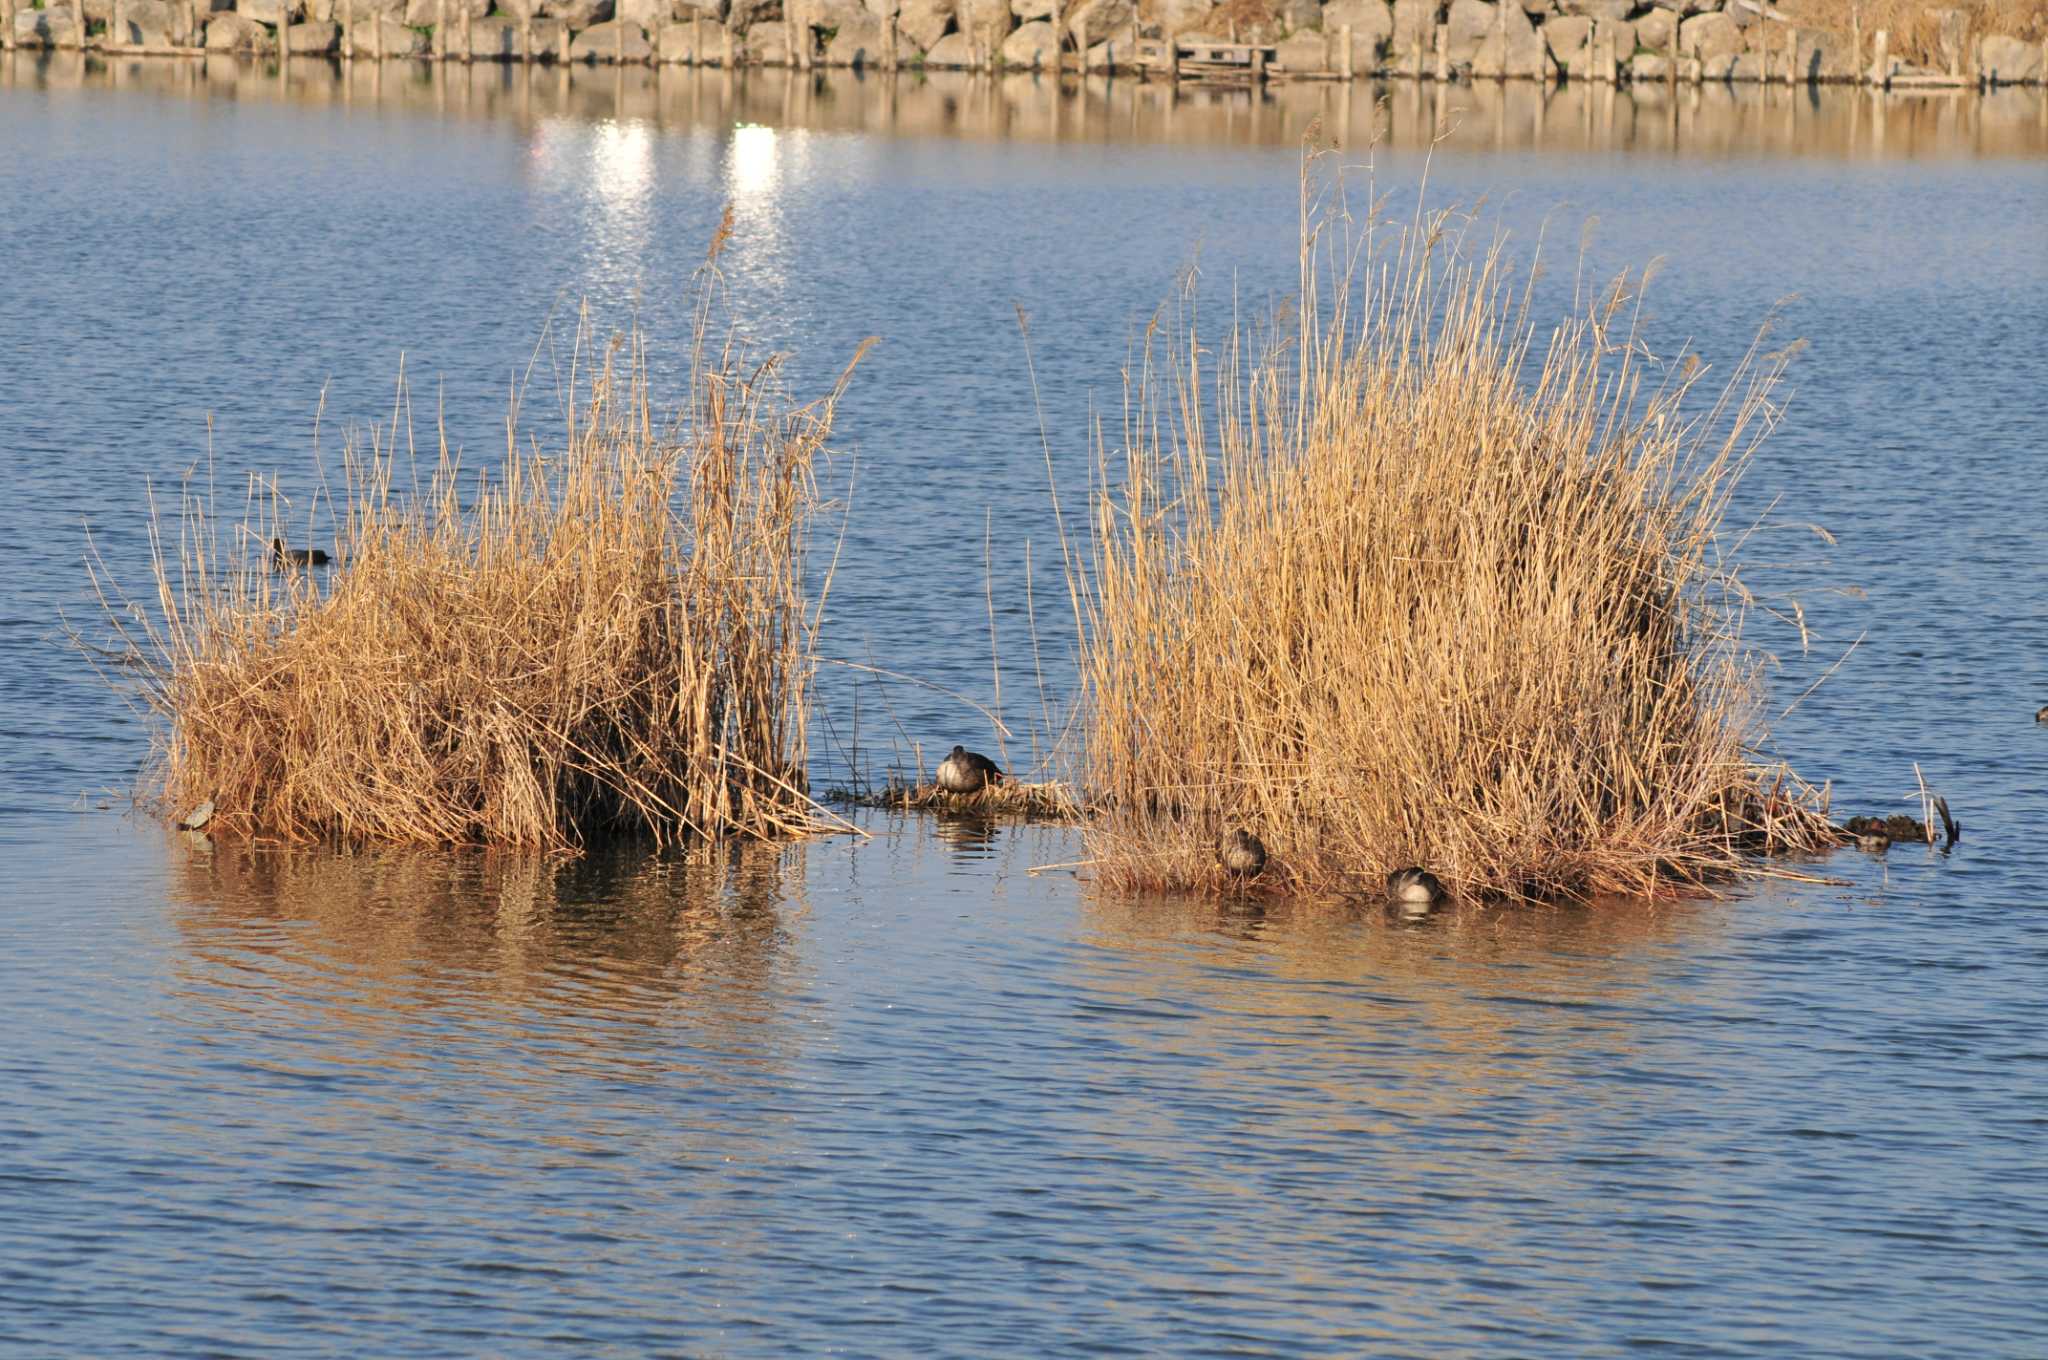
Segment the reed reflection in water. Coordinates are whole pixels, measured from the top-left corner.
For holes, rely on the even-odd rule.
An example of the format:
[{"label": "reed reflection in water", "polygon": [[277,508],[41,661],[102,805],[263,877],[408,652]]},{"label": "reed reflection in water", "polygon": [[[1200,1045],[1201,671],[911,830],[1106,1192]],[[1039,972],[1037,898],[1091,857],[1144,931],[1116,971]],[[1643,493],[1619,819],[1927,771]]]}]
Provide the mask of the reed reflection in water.
[{"label": "reed reflection in water", "polygon": [[1829,86],[1607,86],[1486,81],[1441,87],[1426,82],[1277,83],[1258,90],[1171,85],[1122,77],[938,71],[889,75],[843,71],[437,64],[294,59],[281,82],[275,61],[213,54],[199,60],[21,52],[0,55],[0,87],[115,90],[150,95],[355,106],[528,123],[554,117],[724,131],[738,124],[833,132],[1065,143],[1153,143],[1213,147],[1292,147],[1315,127],[1322,141],[1350,148],[1426,149],[1448,133],[1454,149],[1501,151],[1627,151],[1715,157],[1752,154],[1864,158],[2048,155],[2048,89],[2005,87],[1986,93],[1878,91]]}]

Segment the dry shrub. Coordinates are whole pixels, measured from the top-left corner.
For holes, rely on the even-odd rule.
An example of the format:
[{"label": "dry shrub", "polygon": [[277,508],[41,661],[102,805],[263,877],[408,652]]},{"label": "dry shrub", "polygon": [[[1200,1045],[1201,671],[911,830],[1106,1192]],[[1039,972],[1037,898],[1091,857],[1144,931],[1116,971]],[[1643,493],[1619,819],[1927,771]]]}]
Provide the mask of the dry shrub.
[{"label": "dry shrub", "polygon": [[1189,297],[1176,320],[1156,322],[1126,378],[1127,410],[1120,457],[1104,452],[1094,507],[1092,568],[1074,580],[1082,631],[1086,784],[1106,808],[1089,830],[1100,879],[1116,891],[1216,886],[1213,843],[1226,827],[1249,826],[1273,852],[1265,887],[1321,891],[1375,885],[1390,867],[1423,863],[1465,895],[1548,898],[1703,882],[1738,869],[1749,852],[1830,844],[1820,799],[1785,773],[1758,765],[1760,667],[1740,642],[1749,599],[1723,554],[1722,512],[1751,451],[1776,418],[1769,396],[1783,358],[1754,351],[1709,411],[1688,400],[1701,370],[1656,366],[1635,331],[1631,281],[1619,280],[1550,333],[1540,356],[1499,240],[1475,245],[1471,219],[1436,216],[1398,228],[1314,212],[1304,196],[1301,317],[1293,337],[1259,346],[1240,324],[1217,353],[1203,348]]},{"label": "dry shrub", "polygon": [[399,418],[349,449],[337,566],[279,571],[266,552],[282,518],[275,495],[254,494],[225,547],[204,497],[183,498],[176,560],[156,534],[156,612],[108,610],[145,659],[143,692],[165,724],[153,781],[172,812],[211,800],[213,833],[307,841],[507,845],[571,853],[600,835],[771,837],[814,829],[826,815],[807,794],[805,729],[819,601],[806,598],[803,545],[818,499],[813,473],[852,365],[829,396],[804,406],[789,398],[775,359],[752,355],[729,328],[713,336],[718,275],[707,264],[684,408],[660,423],[652,415],[648,355],[638,334],[599,347],[580,326],[561,429],[544,444],[509,418],[506,462],[496,476],[466,475],[443,438],[429,486],[413,485],[409,420]]},{"label": "dry shrub", "polygon": [[1859,30],[1866,48],[1861,57],[1866,63],[1873,59],[1870,44],[1876,31],[1886,30],[1890,55],[1910,65],[1938,70],[1946,69],[1947,57],[1941,39],[1944,15],[1953,7],[1961,15],[1962,63],[1967,68],[1967,54],[1984,35],[2001,34],[2032,42],[2048,37],[2048,0],[1983,0],[1951,6],[1919,0],[1785,0],[1779,9],[1798,24],[1847,35]]}]

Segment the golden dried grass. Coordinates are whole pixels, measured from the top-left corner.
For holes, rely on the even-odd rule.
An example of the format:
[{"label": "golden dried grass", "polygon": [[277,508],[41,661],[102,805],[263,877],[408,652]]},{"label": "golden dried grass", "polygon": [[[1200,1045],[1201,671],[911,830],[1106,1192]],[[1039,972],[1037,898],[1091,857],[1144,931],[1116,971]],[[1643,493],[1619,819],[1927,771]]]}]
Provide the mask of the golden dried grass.
[{"label": "golden dried grass", "polygon": [[94,574],[117,632],[144,657],[141,692],[163,723],[148,783],[171,812],[212,801],[211,834],[284,840],[514,846],[569,853],[604,835],[771,837],[802,833],[836,821],[807,795],[806,720],[821,599],[806,596],[805,534],[820,503],[814,472],[854,363],[823,399],[798,405],[780,378],[779,359],[751,353],[723,316],[714,247],[702,281],[686,399],[673,417],[656,421],[645,341],[637,334],[598,345],[586,320],[578,328],[560,432],[541,440],[508,417],[506,460],[494,475],[466,474],[443,436],[427,486],[410,474],[410,419],[398,417],[347,450],[336,568],[279,571],[266,552],[283,519],[276,494],[256,490],[224,544],[208,498],[188,490],[172,520],[176,549],[155,529],[155,613],[122,600],[97,562]]},{"label": "golden dried grass", "polygon": [[2048,0],[1980,0],[1976,3],[1951,6],[1927,3],[1923,0],[1784,0],[1778,9],[1799,25],[1828,30],[1846,36],[1859,31],[1864,43],[1863,62],[1873,60],[1870,44],[1877,31],[1887,31],[1890,55],[1909,64],[1930,69],[1945,69],[1947,56],[1941,41],[1944,18],[1952,9],[1960,18],[1958,33],[1963,42],[1962,53],[1967,54],[1984,35],[2000,34],[2034,42],[2048,37]]},{"label": "golden dried grass", "polygon": [[1219,888],[1213,845],[1226,827],[1250,827],[1272,852],[1264,891],[1373,890],[1390,867],[1425,863],[1457,893],[1520,899],[1652,891],[1732,874],[1755,852],[1830,844],[1823,797],[1759,759],[1759,662],[1741,643],[1749,597],[1727,559],[1721,523],[1733,486],[1776,413],[1770,397],[1784,358],[1754,350],[1705,410],[1692,399],[1703,370],[1656,365],[1635,329],[1638,280],[1617,280],[1539,340],[1498,238],[1478,242],[1471,219],[1442,214],[1396,226],[1315,209],[1304,181],[1300,317],[1291,338],[1260,344],[1240,323],[1215,351],[1205,347],[1189,293],[1177,315],[1154,323],[1127,373],[1122,449],[1101,452],[1090,565],[1072,575],[1081,630],[1085,785],[1103,806],[1087,831],[1097,876],[1112,891]]}]

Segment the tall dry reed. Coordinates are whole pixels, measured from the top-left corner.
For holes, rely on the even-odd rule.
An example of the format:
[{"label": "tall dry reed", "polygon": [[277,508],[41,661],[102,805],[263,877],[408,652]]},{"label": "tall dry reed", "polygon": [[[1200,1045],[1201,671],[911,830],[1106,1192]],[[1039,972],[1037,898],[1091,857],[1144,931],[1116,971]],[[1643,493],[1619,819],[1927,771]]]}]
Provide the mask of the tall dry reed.
[{"label": "tall dry reed", "polygon": [[801,406],[788,396],[775,359],[752,354],[723,320],[716,267],[707,264],[682,409],[657,421],[645,344],[638,334],[600,345],[580,326],[559,428],[543,439],[508,417],[505,462],[494,474],[466,473],[443,437],[423,485],[411,472],[410,418],[401,415],[347,451],[334,568],[280,569],[267,553],[284,517],[275,498],[257,494],[224,537],[205,496],[186,494],[174,519],[176,547],[156,535],[154,611],[113,608],[108,615],[145,659],[143,693],[163,724],[154,787],[173,813],[210,800],[213,832],[287,840],[506,845],[569,853],[602,835],[769,837],[814,829],[827,816],[809,797],[803,769],[819,599],[806,596],[806,529],[820,503],[814,472],[853,364],[823,399]]},{"label": "tall dry reed", "polygon": [[1093,563],[1073,573],[1082,635],[1086,780],[1106,808],[1089,830],[1099,878],[1114,890],[1217,886],[1213,844],[1225,827],[1251,827],[1273,852],[1265,886],[1310,891],[1371,888],[1390,867],[1427,864],[1460,894],[1545,898],[1701,882],[1737,869],[1749,852],[1822,843],[1820,799],[1759,759],[1759,662],[1741,643],[1749,599],[1727,558],[1722,518],[1737,477],[1776,415],[1770,396],[1784,359],[1753,351],[1716,403],[1693,400],[1702,369],[1655,365],[1635,327],[1637,291],[1622,279],[1541,337],[1526,318],[1532,280],[1514,281],[1500,239],[1479,240],[1472,220],[1443,213],[1396,226],[1316,206],[1304,181],[1300,321],[1262,341],[1241,324],[1212,352],[1197,328],[1192,297],[1149,332],[1129,371],[1122,449],[1103,453],[1093,506]]}]

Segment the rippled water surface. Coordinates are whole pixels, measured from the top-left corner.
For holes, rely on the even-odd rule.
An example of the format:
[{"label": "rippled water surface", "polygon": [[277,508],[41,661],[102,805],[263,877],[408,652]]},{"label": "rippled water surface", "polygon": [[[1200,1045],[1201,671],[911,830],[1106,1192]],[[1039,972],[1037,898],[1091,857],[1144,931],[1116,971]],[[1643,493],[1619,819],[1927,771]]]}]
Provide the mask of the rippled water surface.
[{"label": "rippled water surface", "polygon": [[[2024,104],[1872,103],[1861,95],[1651,112],[1477,90],[1460,130],[1424,162],[1425,114],[1323,88],[1240,104],[1000,82],[651,83],[537,73],[301,80],[0,59],[0,941],[0,1350],[24,1354],[937,1354],[2040,1355],[2048,1330],[2048,727],[2044,456],[2048,451],[2048,169]],[[1778,708],[1861,645],[1780,727],[1779,747],[1851,808],[1902,810],[1918,763],[1965,819],[1956,854],[1843,855],[1723,901],[1388,920],[1375,910],[1100,901],[1058,865],[1082,854],[1068,831],[870,817],[862,836],[688,858],[279,853],[184,839],[121,811],[148,732],[61,644],[61,617],[87,618],[86,531],[121,580],[143,583],[149,487],[170,496],[195,465],[229,494],[273,471],[316,530],[315,413],[323,449],[389,411],[399,361],[467,450],[500,448],[506,390],[531,364],[541,404],[573,310],[679,337],[688,277],[727,203],[734,307],[814,385],[876,334],[840,423],[854,486],[825,646],[994,703],[985,572],[993,575],[1005,713],[1021,731],[1039,707],[1026,612],[1035,603],[1049,703],[1072,694],[1040,419],[1062,485],[1085,484],[1090,411],[1116,413],[1127,346],[1193,260],[1213,307],[1259,309],[1294,286],[1296,143],[1312,118],[1396,201],[1489,202],[1523,255],[1546,238],[1538,311],[1566,306],[1575,280],[1658,259],[1650,343],[1730,366],[1773,314],[1776,342],[1803,339],[1787,412],[1735,506],[1758,587],[1797,594],[1807,634],[1759,610]],[[932,691],[868,681],[860,688],[864,753],[988,738],[974,712]],[[827,670],[820,777],[851,759],[854,673]]]}]

